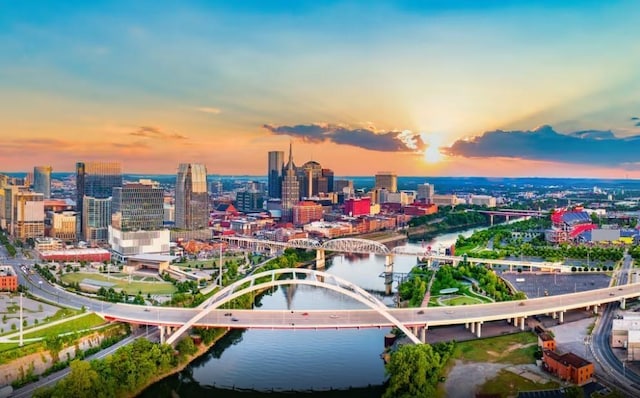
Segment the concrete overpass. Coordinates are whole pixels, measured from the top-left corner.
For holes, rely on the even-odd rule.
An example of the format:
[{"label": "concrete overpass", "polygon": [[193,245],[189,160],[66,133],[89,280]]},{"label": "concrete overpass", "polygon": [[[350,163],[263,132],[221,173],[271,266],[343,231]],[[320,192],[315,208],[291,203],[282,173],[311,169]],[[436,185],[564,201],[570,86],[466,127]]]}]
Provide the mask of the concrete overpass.
[{"label": "concrete overpass", "polygon": [[[640,297],[640,283],[557,296],[506,302],[448,307],[430,307],[403,309],[382,307],[365,294],[360,293],[357,287],[343,280],[329,280],[335,276],[316,271],[303,272],[299,269],[282,269],[256,274],[252,280],[244,279],[219,291],[215,296],[200,308],[143,307],[125,304],[110,304],[100,314],[106,318],[136,324],[158,325],[161,329],[163,342],[166,334],[170,335],[170,343],[174,341],[191,326],[206,327],[274,329],[325,329],[399,327],[415,342],[424,342],[428,326],[437,326],[463,324],[481,338],[482,323],[497,320],[507,320],[524,330],[526,317],[550,313],[562,323],[566,311],[585,307],[597,313],[601,305],[612,302],[620,302],[623,309],[627,299]],[[218,309],[221,305],[244,293],[274,286],[287,284],[306,284],[333,290],[353,298],[370,307],[366,309],[344,310],[314,310],[304,311],[276,310],[241,310]],[[274,276],[285,274],[305,274],[307,278],[300,278],[279,280]]]}]

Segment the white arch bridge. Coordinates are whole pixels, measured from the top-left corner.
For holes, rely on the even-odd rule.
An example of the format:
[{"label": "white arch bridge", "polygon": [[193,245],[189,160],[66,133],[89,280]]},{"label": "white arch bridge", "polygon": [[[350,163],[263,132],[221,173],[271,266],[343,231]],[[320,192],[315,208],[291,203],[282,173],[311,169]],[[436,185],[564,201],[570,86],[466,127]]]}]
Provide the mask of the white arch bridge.
[{"label": "white arch bridge", "polygon": [[[285,268],[267,271],[251,275],[228,286],[218,292],[198,306],[198,313],[187,321],[166,340],[167,344],[172,344],[185,332],[195,325],[208,314],[234,299],[254,291],[267,289],[276,286],[299,284],[320,287],[335,291],[358,301],[376,312],[407,335],[414,343],[418,344],[422,341],[400,321],[390,314],[386,305],[363,289],[337,276],[320,271],[301,268]],[[279,279],[279,276],[291,275],[293,279]]]}]

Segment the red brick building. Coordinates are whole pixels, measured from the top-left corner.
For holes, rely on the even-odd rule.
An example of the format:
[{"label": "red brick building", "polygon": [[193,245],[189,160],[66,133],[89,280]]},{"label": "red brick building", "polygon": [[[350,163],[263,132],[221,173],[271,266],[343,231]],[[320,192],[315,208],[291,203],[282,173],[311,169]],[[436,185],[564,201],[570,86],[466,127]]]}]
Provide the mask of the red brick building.
[{"label": "red brick building", "polygon": [[77,262],[81,261],[94,262],[102,262],[111,260],[111,255],[108,250],[96,248],[88,248],[86,249],[54,250],[42,251],[38,252],[40,258],[44,261],[69,262]]},{"label": "red brick building", "polygon": [[322,205],[309,201],[303,201],[293,206],[293,224],[298,226],[307,224],[313,221],[319,221],[323,219],[323,209]]},{"label": "red brick building", "polygon": [[0,266],[0,291],[16,291],[18,287],[18,280],[17,276],[14,272],[12,267],[8,266]]},{"label": "red brick building", "polygon": [[411,216],[421,216],[433,214],[437,212],[437,204],[427,204],[418,202],[414,202],[413,204],[405,206],[404,209],[405,214]]},{"label": "red brick building", "polygon": [[591,381],[594,373],[594,364],[572,353],[559,354],[550,350],[543,350],[543,361],[545,370],[555,375],[563,380],[567,380],[578,385],[583,385]]},{"label": "red brick building", "polygon": [[356,217],[362,215],[369,215],[371,210],[371,198],[367,197],[361,198],[352,198],[344,201],[344,214],[349,216]]},{"label": "red brick building", "polygon": [[556,349],[556,344],[555,340],[553,336],[547,332],[542,332],[538,334],[538,345],[543,351],[546,349],[553,351],[557,350]]}]

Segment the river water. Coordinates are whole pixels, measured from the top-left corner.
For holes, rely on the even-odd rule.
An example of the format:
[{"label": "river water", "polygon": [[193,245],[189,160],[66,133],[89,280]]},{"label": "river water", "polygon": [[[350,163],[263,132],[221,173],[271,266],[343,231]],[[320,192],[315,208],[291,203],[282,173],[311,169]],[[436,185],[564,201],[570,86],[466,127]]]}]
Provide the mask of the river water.
[{"label": "river water", "polygon": [[[384,348],[384,336],[390,328],[354,330],[350,329],[332,330],[252,330],[234,331],[226,336],[205,355],[195,360],[182,371],[151,386],[140,395],[144,397],[191,397],[218,396],[267,397],[271,391],[319,391],[335,389],[341,390],[357,387],[378,386],[366,392],[361,396],[380,396],[382,383],[386,380],[384,363],[380,356]],[[349,309],[364,308],[363,304],[341,294],[325,289],[301,285],[283,286],[262,297],[256,309],[290,309],[294,310],[331,309]],[[384,271],[384,257],[371,255],[339,255],[328,261],[325,271],[345,279],[367,290],[389,305],[393,305],[393,295],[385,296],[384,278],[380,276]],[[414,246],[448,247],[454,243],[458,235],[470,236],[476,229],[442,235],[428,242],[407,244]],[[416,256],[395,256],[394,272],[407,273],[417,262]],[[397,289],[394,282],[393,293]]]}]

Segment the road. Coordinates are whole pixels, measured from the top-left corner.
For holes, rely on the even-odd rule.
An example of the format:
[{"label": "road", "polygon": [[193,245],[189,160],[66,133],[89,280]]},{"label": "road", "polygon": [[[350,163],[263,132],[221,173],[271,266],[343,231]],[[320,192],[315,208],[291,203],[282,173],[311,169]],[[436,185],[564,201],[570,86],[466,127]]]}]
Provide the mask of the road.
[{"label": "road", "polygon": [[[631,397],[640,396],[640,375],[637,374],[626,368],[626,364],[620,361],[614,353],[610,345],[612,321],[615,313],[619,307],[619,303],[615,302],[607,305],[603,312],[601,317],[597,322],[592,335],[592,339],[591,350],[594,357],[604,370],[604,374],[599,374],[598,377],[603,379]],[[625,254],[623,265],[618,273],[618,285],[623,285],[627,284],[631,268],[632,261],[630,255]]]},{"label": "road", "polygon": [[[10,397],[15,398],[24,398],[31,397],[36,390],[42,387],[51,386],[66,376],[70,373],[70,369],[69,367],[51,374],[35,382],[29,384],[23,387],[13,391]],[[121,347],[131,343],[135,340],[141,338],[152,337],[158,334],[157,328],[153,328],[148,335],[140,330],[139,334],[129,336],[117,343],[86,358],[85,361],[90,361],[96,359],[102,359],[111,354]]]}]

